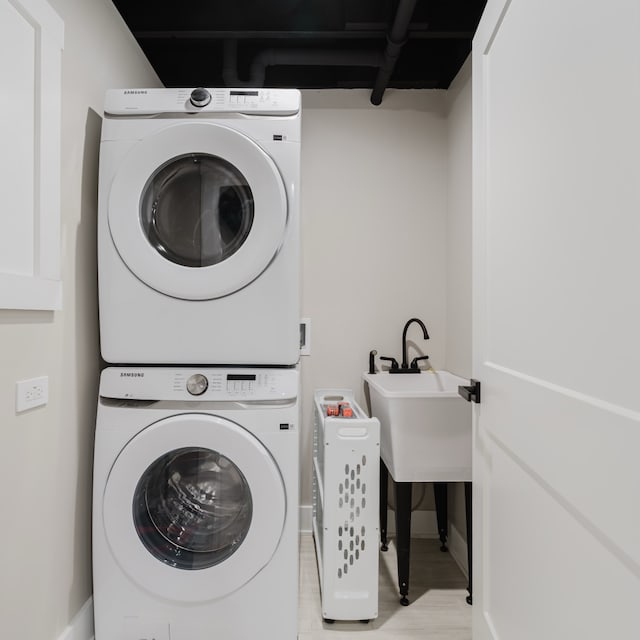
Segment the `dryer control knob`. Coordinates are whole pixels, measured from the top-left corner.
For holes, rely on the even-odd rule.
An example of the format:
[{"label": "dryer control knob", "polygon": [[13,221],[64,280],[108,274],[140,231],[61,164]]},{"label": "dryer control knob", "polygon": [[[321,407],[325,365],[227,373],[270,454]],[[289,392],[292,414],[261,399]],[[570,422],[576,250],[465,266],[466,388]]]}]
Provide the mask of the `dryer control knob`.
[{"label": "dryer control knob", "polygon": [[187,391],[192,395],[198,396],[203,394],[207,390],[208,386],[208,381],[206,376],[202,374],[194,374],[187,379],[186,385]]},{"label": "dryer control knob", "polygon": [[191,104],[197,107],[203,107],[209,104],[211,100],[211,94],[207,89],[203,88],[197,88],[192,91],[190,96],[190,100]]}]

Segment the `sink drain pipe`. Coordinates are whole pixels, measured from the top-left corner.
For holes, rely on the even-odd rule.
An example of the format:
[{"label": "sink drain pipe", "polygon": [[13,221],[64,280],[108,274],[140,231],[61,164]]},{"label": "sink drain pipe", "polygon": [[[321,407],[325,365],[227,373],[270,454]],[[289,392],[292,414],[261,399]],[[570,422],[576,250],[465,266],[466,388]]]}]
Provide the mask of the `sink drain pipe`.
[{"label": "sink drain pipe", "polygon": [[377,106],[381,104],[383,95],[396,65],[397,60],[406,41],[409,27],[417,0],[400,0],[391,30],[387,37],[387,44],[374,86],[370,100],[372,104]]}]

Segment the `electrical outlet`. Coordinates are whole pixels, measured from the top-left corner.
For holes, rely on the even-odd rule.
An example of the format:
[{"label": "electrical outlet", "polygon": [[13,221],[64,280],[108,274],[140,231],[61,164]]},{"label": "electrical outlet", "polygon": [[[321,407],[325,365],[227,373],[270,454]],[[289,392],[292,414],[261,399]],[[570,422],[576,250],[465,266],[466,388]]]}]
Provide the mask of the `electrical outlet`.
[{"label": "electrical outlet", "polygon": [[302,318],[300,321],[300,355],[307,356],[311,354],[311,318]]},{"label": "electrical outlet", "polygon": [[48,401],[48,376],[35,378],[16,382],[16,412],[19,413],[38,406],[46,405]]}]

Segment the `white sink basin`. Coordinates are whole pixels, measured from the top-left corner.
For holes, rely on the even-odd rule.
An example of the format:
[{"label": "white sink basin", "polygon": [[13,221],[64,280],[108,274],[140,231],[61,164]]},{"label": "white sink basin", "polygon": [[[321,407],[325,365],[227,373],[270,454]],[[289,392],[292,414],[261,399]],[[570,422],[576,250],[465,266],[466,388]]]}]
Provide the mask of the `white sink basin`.
[{"label": "white sink basin", "polygon": [[458,385],[468,385],[469,381],[445,371],[428,370],[418,374],[390,374],[386,372],[363,375],[368,391],[371,414],[379,419],[381,432],[381,456],[394,480],[400,482],[429,481],[471,481],[471,405],[458,395]]}]

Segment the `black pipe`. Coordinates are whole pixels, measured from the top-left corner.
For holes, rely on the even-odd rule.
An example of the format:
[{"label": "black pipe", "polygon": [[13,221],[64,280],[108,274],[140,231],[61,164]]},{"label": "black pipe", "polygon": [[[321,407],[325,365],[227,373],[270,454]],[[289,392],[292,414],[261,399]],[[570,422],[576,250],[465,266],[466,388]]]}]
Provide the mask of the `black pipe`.
[{"label": "black pipe", "polygon": [[250,71],[250,78],[246,81],[240,80],[237,74],[237,41],[225,41],[223,78],[227,87],[254,87],[258,88],[264,86],[267,67],[284,65],[293,66],[343,66],[366,67],[379,67],[381,63],[381,53],[374,51],[291,49],[267,49],[260,52],[252,61]]},{"label": "black pipe", "polygon": [[333,66],[376,67],[380,65],[381,57],[379,53],[374,51],[328,50],[286,49],[267,49],[260,52],[252,61],[250,74],[252,82],[258,82],[257,86],[264,86],[266,72],[266,68],[270,66],[290,65],[305,66]]},{"label": "black pipe", "polygon": [[391,30],[387,37],[387,46],[379,69],[370,100],[373,105],[380,105],[385,90],[388,84],[403,46],[406,41],[409,27],[417,0],[400,0]]}]

